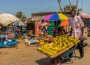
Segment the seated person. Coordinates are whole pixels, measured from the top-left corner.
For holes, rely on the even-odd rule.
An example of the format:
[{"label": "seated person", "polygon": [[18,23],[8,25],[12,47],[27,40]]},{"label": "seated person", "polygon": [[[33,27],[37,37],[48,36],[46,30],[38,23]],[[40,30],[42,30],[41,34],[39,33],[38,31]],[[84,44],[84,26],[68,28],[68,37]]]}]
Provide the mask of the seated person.
[{"label": "seated person", "polygon": [[63,26],[62,27],[62,35],[65,35],[66,33],[66,32]]},{"label": "seated person", "polygon": [[1,34],[3,35],[0,35],[0,42],[2,42],[6,41],[5,35]]},{"label": "seated person", "polygon": [[10,34],[8,34],[8,39],[13,40],[14,40],[14,36],[10,31]]},{"label": "seated person", "polygon": [[5,37],[8,41],[9,38],[10,40],[14,40],[14,34],[11,32],[10,32],[6,34]]}]

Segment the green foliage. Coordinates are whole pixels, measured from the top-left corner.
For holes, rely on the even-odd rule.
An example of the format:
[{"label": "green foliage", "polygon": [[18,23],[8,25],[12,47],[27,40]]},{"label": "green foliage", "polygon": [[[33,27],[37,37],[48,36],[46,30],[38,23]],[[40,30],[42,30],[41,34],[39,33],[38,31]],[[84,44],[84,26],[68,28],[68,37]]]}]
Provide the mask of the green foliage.
[{"label": "green foliage", "polygon": [[20,20],[21,16],[22,18],[23,12],[20,12],[20,11],[16,13],[16,18],[17,16]]},{"label": "green foliage", "polygon": [[23,21],[24,20],[26,20],[26,16],[23,14],[24,13],[20,11],[16,13],[16,17]]},{"label": "green foliage", "polygon": [[[70,5],[66,5],[65,7],[64,5],[64,9],[63,12],[70,12],[72,10],[76,10],[76,5],[71,5],[71,7],[70,9]],[[78,11],[78,13],[83,9],[81,8],[79,8]]]}]

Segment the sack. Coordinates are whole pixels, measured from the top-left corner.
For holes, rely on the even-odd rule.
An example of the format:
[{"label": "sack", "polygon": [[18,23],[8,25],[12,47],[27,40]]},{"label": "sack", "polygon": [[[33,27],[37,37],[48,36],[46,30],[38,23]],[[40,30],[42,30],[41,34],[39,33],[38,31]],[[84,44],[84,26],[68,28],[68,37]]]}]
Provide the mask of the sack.
[{"label": "sack", "polygon": [[7,41],[4,41],[4,44],[7,44]]},{"label": "sack", "polygon": [[83,42],[84,43],[88,43],[89,42],[86,37],[85,39],[84,37]]}]

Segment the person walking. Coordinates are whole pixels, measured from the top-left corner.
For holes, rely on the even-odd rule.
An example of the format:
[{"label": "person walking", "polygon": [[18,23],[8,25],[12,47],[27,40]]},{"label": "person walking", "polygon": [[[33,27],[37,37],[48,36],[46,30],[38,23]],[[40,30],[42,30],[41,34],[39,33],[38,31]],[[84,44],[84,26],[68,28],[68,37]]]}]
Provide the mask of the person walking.
[{"label": "person walking", "polygon": [[[75,10],[71,10],[70,14],[71,14],[70,18],[71,22],[71,29],[72,27],[71,31],[72,29],[71,34],[73,37],[78,37],[80,41],[81,39],[81,41],[82,42],[78,43],[78,47],[80,54],[80,58],[83,58],[84,54],[83,45],[83,41],[84,33],[83,35],[84,31],[83,33],[84,24],[80,16],[76,15],[76,11]],[[72,57],[72,53],[71,52],[70,57]]]}]

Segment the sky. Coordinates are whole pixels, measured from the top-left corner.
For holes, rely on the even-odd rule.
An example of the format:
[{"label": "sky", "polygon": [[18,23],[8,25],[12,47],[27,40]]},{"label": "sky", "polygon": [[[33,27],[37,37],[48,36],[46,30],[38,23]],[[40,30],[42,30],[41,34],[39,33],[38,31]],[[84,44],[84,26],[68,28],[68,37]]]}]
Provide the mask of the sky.
[{"label": "sky", "polygon": [[[0,14],[5,13],[9,13],[15,15],[16,13],[20,11],[24,13],[24,14],[27,18],[31,16],[32,13],[49,12],[56,12],[60,11],[59,5],[57,0],[0,0]],[[89,9],[90,4],[90,0],[79,0],[78,4],[79,8],[82,8],[82,12],[85,12],[90,14],[90,7]],[[69,0],[61,0],[62,9],[64,6],[69,4]],[[76,4],[76,0],[71,0],[71,2],[74,6]]]}]

